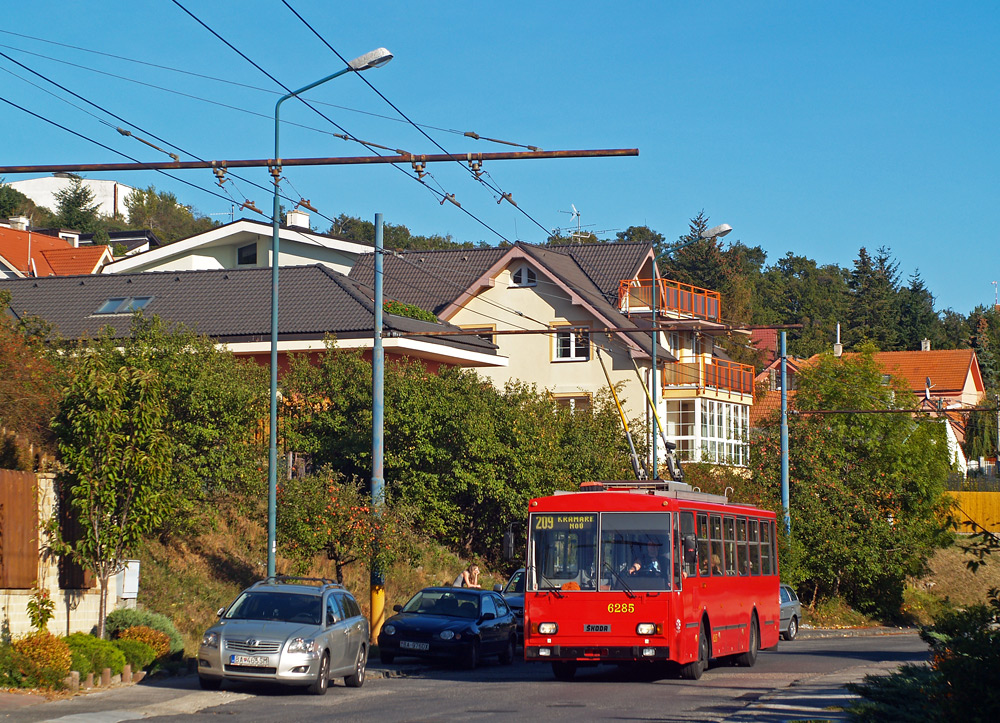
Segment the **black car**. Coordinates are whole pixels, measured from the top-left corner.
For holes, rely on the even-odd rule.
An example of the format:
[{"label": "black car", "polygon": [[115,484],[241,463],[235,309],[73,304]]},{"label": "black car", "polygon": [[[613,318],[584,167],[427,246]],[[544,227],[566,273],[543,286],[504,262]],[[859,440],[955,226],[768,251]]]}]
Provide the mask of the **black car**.
[{"label": "black car", "polygon": [[[515,616],[517,633],[519,642],[523,642],[525,575],[525,568],[519,568],[510,578],[506,586],[502,588],[502,594],[505,600]],[[495,586],[494,591],[501,592]]]},{"label": "black car", "polygon": [[503,664],[511,664],[515,658],[516,626],[514,615],[501,595],[488,590],[448,587],[424,589],[417,593],[403,606],[393,606],[396,613],[382,627],[378,639],[381,662],[390,663],[398,656],[432,657],[451,660],[471,669],[477,665],[481,658],[496,655]]}]

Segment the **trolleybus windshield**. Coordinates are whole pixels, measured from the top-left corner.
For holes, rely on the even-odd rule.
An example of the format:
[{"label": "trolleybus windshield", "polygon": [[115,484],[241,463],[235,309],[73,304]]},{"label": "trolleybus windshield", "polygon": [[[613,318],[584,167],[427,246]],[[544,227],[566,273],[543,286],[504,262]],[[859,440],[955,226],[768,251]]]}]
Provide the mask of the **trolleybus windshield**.
[{"label": "trolleybus windshield", "polygon": [[671,574],[673,559],[671,540],[671,516],[666,513],[618,512],[608,513],[536,513],[531,515],[530,524],[527,576],[529,590],[590,591],[659,591],[671,589]]}]

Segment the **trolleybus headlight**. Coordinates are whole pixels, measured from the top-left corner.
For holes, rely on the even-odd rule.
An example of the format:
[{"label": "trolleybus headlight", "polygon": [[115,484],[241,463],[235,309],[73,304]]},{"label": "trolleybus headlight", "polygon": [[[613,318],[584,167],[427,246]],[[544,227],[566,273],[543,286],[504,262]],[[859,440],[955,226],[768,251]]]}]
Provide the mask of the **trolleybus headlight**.
[{"label": "trolleybus headlight", "polygon": [[655,648],[648,647],[642,649],[642,655],[645,657],[655,657]]},{"label": "trolleybus headlight", "polygon": [[652,623],[639,623],[636,628],[636,634],[645,636],[648,635],[660,634],[662,630],[660,625]]},{"label": "trolleybus headlight", "polygon": [[538,634],[545,635],[555,635],[558,631],[558,624],[553,622],[544,622],[538,624]]}]

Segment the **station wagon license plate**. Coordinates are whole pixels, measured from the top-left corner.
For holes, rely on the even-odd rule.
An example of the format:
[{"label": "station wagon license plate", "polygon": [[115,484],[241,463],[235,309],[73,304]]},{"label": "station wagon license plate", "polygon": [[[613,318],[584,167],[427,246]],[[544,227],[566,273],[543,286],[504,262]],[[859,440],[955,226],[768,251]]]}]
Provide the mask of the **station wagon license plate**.
[{"label": "station wagon license plate", "polygon": [[230,665],[240,666],[263,667],[267,666],[269,661],[268,656],[257,656],[231,655],[230,660]]},{"label": "station wagon license plate", "polygon": [[421,642],[400,641],[400,648],[405,649],[425,651],[429,650],[429,644]]},{"label": "station wagon license plate", "polygon": [[584,624],[584,632],[591,633],[610,632],[610,624]]}]

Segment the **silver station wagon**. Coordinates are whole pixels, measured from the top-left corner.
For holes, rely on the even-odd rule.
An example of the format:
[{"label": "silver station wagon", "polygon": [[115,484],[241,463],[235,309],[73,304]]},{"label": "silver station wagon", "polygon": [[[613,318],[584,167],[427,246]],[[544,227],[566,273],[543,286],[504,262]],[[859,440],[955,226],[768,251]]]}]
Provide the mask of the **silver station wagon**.
[{"label": "silver station wagon", "polygon": [[346,686],[359,687],[364,684],[369,642],[369,625],[354,597],[342,586],[326,579],[285,577],[279,576],[260,581],[243,591],[230,606],[219,611],[219,621],[204,633],[198,655],[198,670],[201,687],[208,690],[218,689],[223,680],[246,682],[261,681],[308,687],[310,693],[325,695],[331,678],[344,677]]}]

